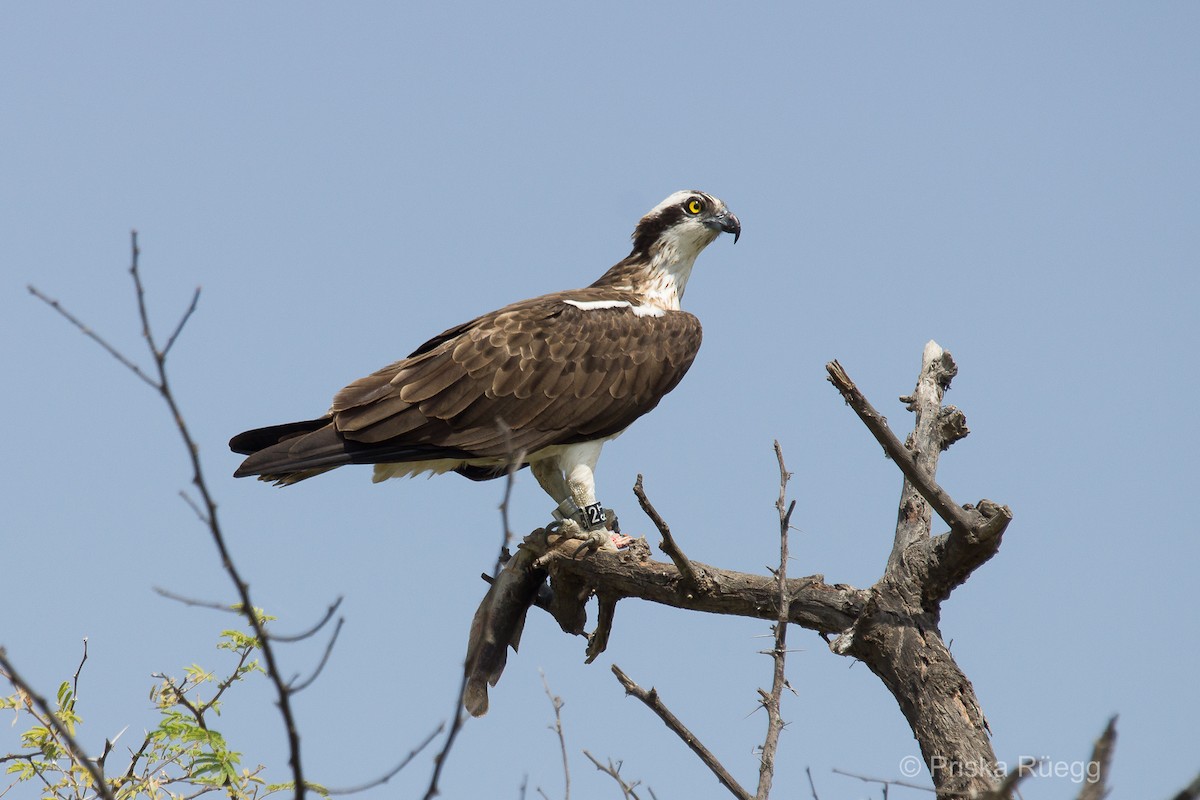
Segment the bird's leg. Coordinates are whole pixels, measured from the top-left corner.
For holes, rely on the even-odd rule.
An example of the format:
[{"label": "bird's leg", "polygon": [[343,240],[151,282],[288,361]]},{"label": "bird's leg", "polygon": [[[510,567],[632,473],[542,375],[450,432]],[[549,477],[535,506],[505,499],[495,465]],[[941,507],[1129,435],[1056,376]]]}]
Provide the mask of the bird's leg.
[{"label": "bird's leg", "polygon": [[[567,538],[587,540],[592,549],[607,545],[606,549],[619,549],[627,546],[633,539],[620,535],[615,513],[610,509],[604,509],[595,501],[593,464],[572,465],[573,483],[565,473],[555,458],[532,462],[530,469],[539,484],[558,504],[553,513],[555,524]],[[589,506],[592,512],[599,510],[601,516],[598,521],[594,515],[591,521],[587,516]],[[576,471],[579,466],[584,470]]]},{"label": "bird's leg", "polygon": [[[632,542],[631,538],[620,534],[615,512],[602,506],[595,498],[594,469],[594,458],[589,462],[574,464],[565,476],[569,495],[568,500],[560,502],[558,513],[570,520],[579,529],[569,532],[573,537],[585,540],[587,548],[592,551],[598,549],[619,550]],[[564,520],[564,533],[568,530],[567,520]],[[564,509],[568,504],[574,508]]]}]

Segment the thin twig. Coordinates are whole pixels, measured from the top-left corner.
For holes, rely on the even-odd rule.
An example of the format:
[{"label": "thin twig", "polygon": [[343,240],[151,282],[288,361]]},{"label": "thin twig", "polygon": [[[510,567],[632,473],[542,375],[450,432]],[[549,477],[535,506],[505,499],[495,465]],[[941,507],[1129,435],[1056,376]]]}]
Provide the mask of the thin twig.
[{"label": "thin twig", "polygon": [[782,693],[786,684],[785,665],[787,649],[786,636],[790,611],[790,597],[787,590],[788,538],[791,516],[795,507],[795,501],[787,504],[787,488],[790,477],[785,465],[781,445],[775,440],[774,447],[780,474],[779,494],[776,503],[779,518],[780,534],[780,559],[776,577],[778,588],[778,614],[773,627],[774,634],[772,687],[769,694],[763,693],[763,705],[767,712],[768,726],[761,753],[760,774],[757,795],[758,800],[767,800],[773,780],[775,758],[780,734],[784,726],[781,710]]},{"label": "thin twig", "polygon": [[32,285],[28,285],[27,290],[35,297],[48,305],[63,317],[82,333],[98,344],[107,352],[139,378],[157,391],[161,391],[160,385],[151,378],[136,364],[115,348],[81,321],[61,306],[58,300],[51,298]]},{"label": "thin twig", "polygon": [[239,614],[241,613],[240,607],[237,605],[204,600],[189,597],[175,593],[162,587],[154,586],[152,590],[161,596],[181,603],[187,606],[209,608],[209,609]]},{"label": "thin twig", "polygon": [[36,706],[43,716],[44,723],[51,727],[64,744],[68,754],[75,764],[89,773],[99,796],[107,800],[115,800],[112,790],[105,777],[101,766],[92,759],[87,757],[68,728],[51,709],[45,699],[37,693],[32,688],[21,676],[9,660],[4,648],[0,646],[0,665],[6,678]]},{"label": "thin twig", "polygon": [[359,793],[386,783],[403,769],[439,735],[446,725],[443,721],[420,743],[406,755],[399,764],[382,776],[366,783],[346,788],[326,788],[328,795],[346,795]]},{"label": "thin twig", "polygon": [[598,770],[607,774],[613,778],[618,784],[626,800],[641,800],[635,790],[641,781],[636,781],[632,784],[626,783],[620,774],[621,763],[614,764],[610,757],[607,766],[600,763],[586,748],[583,753],[593,764]]},{"label": "thin twig", "polygon": [[811,768],[806,765],[805,771],[810,788],[813,800],[820,800],[812,777]]},{"label": "thin twig", "polygon": [[83,646],[83,651],[81,660],[73,676],[72,689],[72,697],[78,699],[78,682],[83,668],[88,658],[88,637],[84,636],[82,640]]},{"label": "thin twig", "polygon": [[278,634],[273,632],[269,634],[271,639],[278,642],[293,643],[307,639],[313,636],[323,628],[333,616],[336,611],[344,600],[344,596],[339,596],[328,608],[324,616],[318,622],[308,629],[298,634],[284,635]]},{"label": "thin twig", "polygon": [[539,670],[542,680],[545,692],[552,704],[555,716],[554,724],[551,728],[556,734],[559,740],[564,777],[564,800],[570,800],[570,777],[569,762],[561,716],[561,710],[564,704],[562,698],[553,694],[543,671]]},{"label": "thin twig", "polygon": [[201,288],[197,287],[194,292],[190,303],[184,313],[180,318],[173,332],[169,337],[161,352],[162,358],[166,357],[181,333],[185,325],[196,310],[201,292]]},{"label": "thin twig", "polygon": [[210,524],[210,521],[207,517],[205,512],[195,500],[184,490],[180,490],[179,495],[182,499],[191,509],[196,515],[200,522],[206,526]]},{"label": "thin twig", "polygon": [[868,783],[877,783],[883,785],[884,787],[893,786],[916,789],[932,793],[937,791],[931,787],[899,780],[875,778],[833,768],[833,773],[856,779]]},{"label": "thin twig", "polygon": [[713,753],[706,748],[700,741],[663,703],[659,697],[656,689],[645,690],[626,675],[615,663],[611,669],[628,694],[635,696],[663,720],[667,727],[684,741],[727,789],[740,800],[752,800],[753,796],[742,787],[729,773]]},{"label": "thin twig", "polygon": [[301,683],[297,683],[293,680],[289,687],[292,694],[296,694],[305,689],[313,683],[321,673],[331,655],[345,620],[344,618],[339,618],[332,634],[325,648],[319,663],[310,677]]},{"label": "thin twig", "polygon": [[689,593],[698,594],[704,591],[700,578],[695,568],[674,539],[668,525],[655,509],[646,496],[643,485],[643,477],[639,472],[633,490],[642,509],[651,520],[661,535],[660,549],[669,556],[679,571],[682,583]]},{"label": "thin twig", "polygon": [[466,720],[468,716],[465,712],[463,702],[468,680],[468,675],[465,671],[454,704],[453,721],[447,734],[446,740],[441,750],[434,758],[434,768],[429,785],[424,796],[424,800],[431,800],[440,794],[438,783],[446,761],[458,734]]}]

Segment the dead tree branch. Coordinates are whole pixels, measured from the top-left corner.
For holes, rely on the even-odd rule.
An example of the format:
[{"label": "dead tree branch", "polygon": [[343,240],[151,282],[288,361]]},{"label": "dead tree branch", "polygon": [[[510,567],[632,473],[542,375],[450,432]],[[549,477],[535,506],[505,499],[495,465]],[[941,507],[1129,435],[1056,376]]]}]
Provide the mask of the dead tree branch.
[{"label": "dead tree branch", "polygon": [[[943,395],[957,369],[949,353],[932,341],[925,348],[916,391],[905,399],[918,418],[908,444],[904,447],[836,361],[826,366],[831,380],[906,476],[894,539],[884,574],[869,591],[869,599],[860,617],[831,643],[833,652],[863,661],[892,693],[918,741],[939,795],[964,796],[992,791],[997,767],[987,725],[973,688],[947,648],[939,629],[940,603],[974,568],[995,554],[1011,513],[997,504],[982,500],[976,508],[958,506],[934,480],[939,454],[966,433],[960,411],[940,407]],[[951,533],[933,540],[930,535],[931,507],[951,526]]]},{"label": "dead tree branch", "polygon": [[611,669],[628,694],[640,700],[658,716],[666,726],[688,745],[724,786],[740,800],[753,800],[754,796],[744,789],[729,773],[712,752],[708,750],[690,730],[671,712],[661,700],[656,689],[645,690],[625,674],[615,663]]},{"label": "dead tree branch", "polygon": [[1094,745],[1089,764],[1095,764],[1096,768],[1094,774],[1089,768],[1077,800],[1103,800],[1108,794],[1107,781],[1117,736],[1116,727],[1117,716],[1113,716],[1108,722],[1105,729]]}]

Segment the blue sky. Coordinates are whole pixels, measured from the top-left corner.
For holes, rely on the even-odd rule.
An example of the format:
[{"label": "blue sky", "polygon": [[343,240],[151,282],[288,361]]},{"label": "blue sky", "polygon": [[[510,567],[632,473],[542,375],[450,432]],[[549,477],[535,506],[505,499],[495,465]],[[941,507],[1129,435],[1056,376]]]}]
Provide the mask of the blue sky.
[{"label": "blue sky", "polygon": [[[450,712],[469,623],[496,550],[502,486],[445,478],[371,485],[367,469],[345,469],[286,491],[235,479],[226,440],[241,429],[319,414],[342,385],[405,354],[431,334],[509,301],[588,283],[625,254],[636,219],[673,190],[696,187],[722,197],[744,222],[737,247],[725,236],[701,256],[684,302],[705,324],[705,346],[687,379],[661,406],[603,453],[599,496],[622,513],[623,527],[657,542],[629,490],[637,474],[693,559],[759,573],[777,555],[773,438],[783,443],[797,504],[790,571],[866,587],[880,575],[889,549],[900,476],[824,379],[823,364],[836,357],[901,433],[911,423],[896,397],[911,390],[924,342],[936,338],[961,366],[948,400],[964,410],[973,433],[942,458],[940,480],[960,503],[992,498],[1016,514],[1000,552],[944,605],[943,630],[989,717],[998,758],[1080,762],[1110,715],[1120,713],[1115,796],[1167,797],[1195,776],[1197,542],[1190,510],[1196,487],[1200,209],[1200,8],[1191,3],[661,4],[7,4],[0,27],[0,264],[0,353],[6,370],[0,641],[29,678],[48,691],[74,671],[84,635],[91,653],[80,687],[86,744],[153,725],[149,673],[223,663],[212,645],[229,618],[158,598],[151,586],[214,599],[233,598],[206,534],[177,494],[190,480],[183,451],[158,398],[24,291],[33,282],[132,354],[142,353],[127,272],[130,228],[138,228],[155,322],[169,330],[198,284],[204,295],[170,365],[238,562],[281,630],[303,629],[339,594],[348,623],[322,679],[296,699],[308,775],[337,786],[383,773]],[[521,780],[561,797],[561,771],[539,669],[560,696],[577,797],[617,796],[578,751],[616,759],[661,797],[720,796],[715,779],[608,674],[613,662],[662,696],[741,780],[752,784],[765,723],[754,690],[770,683],[764,623],[691,614],[626,601],[608,651],[596,665],[544,615],[534,614],[484,719],[467,725],[442,783],[446,797],[517,796]],[[809,766],[822,798],[879,794],[831,769],[895,778],[917,747],[893,700],[866,668],[831,654],[815,634],[795,630],[777,796],[806,796]],[[287,776],[284,738],[264,682],[231,699],[221,726],[233,745],[279,780]],[[549,507],[533,481],[522,475],[511,508],[517,529],[543,524]],[[372,796],[417,796],[429,779],[425,757]],[[1069,779],[1046,777],[1022,788],[1026,800],[1074,796]],[[285,649],[287,670],[306,673],[321,655],[317,643]]]}]

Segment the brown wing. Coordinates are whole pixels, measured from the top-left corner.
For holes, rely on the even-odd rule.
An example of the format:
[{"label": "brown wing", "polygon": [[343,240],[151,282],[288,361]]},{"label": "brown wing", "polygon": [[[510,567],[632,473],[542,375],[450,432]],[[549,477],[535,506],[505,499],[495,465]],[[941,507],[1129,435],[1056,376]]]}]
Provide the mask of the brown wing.
[{"label": "brown wing", "polygon": [[[336,395],[331,411],[334,428],[353,447],[358,464],[376,448],[380,461],[407,460],[395,456],[410,447],[424,459],[442,450],[453,456],[504,457],[512,446],[532,453],[546,446],[591,440],[616,434],[657,405],[663,396],[676,386],[691,365],[701,341],[701,326],[693,315],[677,310],[658,316],[638,316],[630,307],[581,309],[564,301],[611,300],[613,292],[587,289],[519,303],[455,328],[423,345],[411,356],[352,384]],[[502,420],[512,431],[511,443],[506,442],[497,423]]]}]

